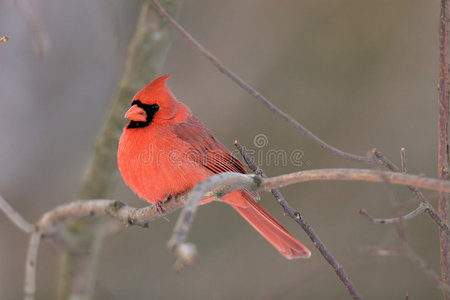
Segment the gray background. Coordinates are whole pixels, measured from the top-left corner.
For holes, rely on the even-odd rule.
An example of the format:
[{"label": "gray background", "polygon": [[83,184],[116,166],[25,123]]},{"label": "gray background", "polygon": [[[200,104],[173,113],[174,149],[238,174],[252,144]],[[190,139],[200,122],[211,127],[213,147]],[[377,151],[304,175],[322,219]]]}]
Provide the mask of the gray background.
[{"label": "gray background", "polygon": [[[397,162],[400,147],[406,147],[410,172],[436,176],[438,41],[439,1],[215,1],[185,1],[179,21],[223,62],[272,101],[330,144],[347,151],[363,154],[375,146]],[[33,1],[47,31],[50,43],[47,52],[40,56],[33,46],[36,35],[16,1],[0,1],[0,34],[9,36],[11,41],[0,45],[0,193],[30,221],[36,220],[46,211],[57,205],[73,200],[107,110],[116,92],[128,41],[140,6],[140,1],[47,0]],[[158,220],[147,230],[129,226],[105,240],[95,299],[168,299],[178,297],[186,299],[314,299],[348,298],[347,292],[304,233],[282,214],[280,208],[268,194],[262,194],[262,204],[283,222],[292,233],[312,249],[312,259],[287,261],[274,250],[228,206],[216,202],[201,208],[189,237],[199,248],[198,262],[179,275],[172,270],[174,259],[165,246],[176,219],[176,214],[169,216],[170,222]],[[418,269],[401,255],[378,257],[363,249],[373,246],[397,246],[393,226],[371,225],[357,213],[362,206],[377,217],[394,216],[384,185],[358,182],[311,182],[284,188],[283,192],[292,205],[300,210],[346,269],[363,296],[369,299],[402,299],[407,291],[413,299],[435,298],[441,295]],[[305,164],[298,166],[269,163],[262,165],[270,176],[313,168],[346,167],[365,167],[329,155],[284,123],[218,72],[180,37],[175,35],[162,74],[172,73],[169,84],[176,95],[231,149],[236,138],[249,148],[262,150],[302,151]],[[21,298],[27,237],[0,214],[0,299],[17,299]],[[439,265],[437,229],[426,215],[408,222],[410,243],[436,271]],[[55,298],[57,251],[45,242],[41,248],[38,264],[38,299]],[[119,179],[114,197],[133,205],[144,205]],[[398,200],[406,204],[413,197],[403,188],[394,188]],[[268,146],[257,149],[252,140],[259,134],[267,135]]]}]

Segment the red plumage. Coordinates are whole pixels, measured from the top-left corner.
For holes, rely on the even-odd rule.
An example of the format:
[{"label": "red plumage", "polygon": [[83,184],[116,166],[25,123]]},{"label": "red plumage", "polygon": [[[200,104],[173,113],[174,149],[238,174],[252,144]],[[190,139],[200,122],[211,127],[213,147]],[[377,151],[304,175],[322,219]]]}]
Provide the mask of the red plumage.
[{"label": "red plumage", "polygon": [[[226,172],[246,173],[245,169],[241,162],[231,154],[229,150],[214,137],[202,122],[197,119],[191,112],[189,108],[175,98],[166,85],[166,81],[171,75],[166,75],[156,79],[138,92],[133,99],[132,106],[125,116],[131,120],[124,129],[119,142],[118,159],[118,167],[126,184],[140,197],[151,203],[161,202],[168,196],[178,194],[193,187],[199,182],[217,173]],[[284,256],[289,259],[301,257],[308,258],[311,254],[308,248],[298,241],[279,223],[255,201],[257,194],[241,190],[225,195],[222,200],[229,204]],[[208,199],[201,201],[202,205],[212,199]]]}]

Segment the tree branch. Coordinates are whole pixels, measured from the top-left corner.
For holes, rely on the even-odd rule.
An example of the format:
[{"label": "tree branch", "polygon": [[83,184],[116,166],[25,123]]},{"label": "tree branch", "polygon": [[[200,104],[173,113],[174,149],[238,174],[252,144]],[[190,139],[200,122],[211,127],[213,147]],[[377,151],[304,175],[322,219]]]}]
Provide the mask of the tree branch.
[{"label": "tree branch", "polygon": [[[54,229],[56,224],[69,218],[77,218],[85,216],[98,216],[107,214],[130,225],[148,226],[148,222],[153,219],[169,213],[182,206],[186,200],[186,206],[180,216],[168,245],[175,253],[182,264],[187,264],[191,263],[195,254],[195,248],[190,244],[185,243],[190,225],[195,214],[198,203],[201,199],[214,196],[219,197],[236,190],[245,189],[252,191],[264,190],[268,191],[296,183],[319,180],[351,180],[381,182],[387,182],[392,184],[409,185],[445,192],[450,192],[450,182],[413,175],[391,172],[360,169],[322,169],[297,172],[270,178],[263,178],[257,175],[234,173],[223,173],[215,175],[199,183],[192,189],[174,197],[163,203],[161,208],[152,206],[139,209],[132,208],[118,201],[106,200],[75,201],[58,207],[45,214],[37,223],[33,234],[45,235],[54,233]],[[310,229],[309,225],[303,219],[298,212],[293,215],[306,231]],[[33,285],[28,283],[35,277],[27,275],[26,296],[30,295]],[[9,205],[5,205],[6,201],[2,199],[0,208],[7,212],[13,210]],[[24,219],[17,214],[6,213],[15,224],[17,219]],[[36,262],[33,259],[34,251],[29,250],[31,259],[26,260],[28,265],[34,268],[34,264],[28,264],[28,262]],[[317,236],[316,245],[320,245],[319,240]],[[340,266],[336,263],[335,267],[339,270]],[[256,169],[262,175],[262,169]],[[446,231],[448,235],[448,227],[444,227]],[[284,209],[290,209],[287,205]],[[12,215],[18,215],[15,217],[10,217]],[[309,233],[314,236],[313,231]]]},{"label": "tree branch", "polygon": [[[440,56],[439,57],[439,103],[438,126],[438,178],[444,180],[449,180],[449,156],[448,133],[449,111],[449,63],[448,52],[449,12],[449,0],[441,0],[440,12],[439,35]],[[440,256],[441,276],[442,280],[445,284],[450,285],[450,239],[448,235],[444,230],[440,229],[439,235],[440,237]],[[447,195],[443,193],[439,193],[438,214],[444,220],[448,220],[449,211]],[[446,300],[450,300],[450,292],[445,295]]]}]

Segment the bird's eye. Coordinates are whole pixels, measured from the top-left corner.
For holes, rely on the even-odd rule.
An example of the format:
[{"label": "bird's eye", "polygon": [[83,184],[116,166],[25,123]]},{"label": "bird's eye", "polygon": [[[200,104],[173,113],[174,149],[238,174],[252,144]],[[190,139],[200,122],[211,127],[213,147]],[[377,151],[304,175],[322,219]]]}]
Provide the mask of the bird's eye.
[{"label": "bird's eye", "polygon": [[154,104],[153,106],[152,104],[152,110],[156,112],[157,111],[159,110],[159,105],[158,104]]}]

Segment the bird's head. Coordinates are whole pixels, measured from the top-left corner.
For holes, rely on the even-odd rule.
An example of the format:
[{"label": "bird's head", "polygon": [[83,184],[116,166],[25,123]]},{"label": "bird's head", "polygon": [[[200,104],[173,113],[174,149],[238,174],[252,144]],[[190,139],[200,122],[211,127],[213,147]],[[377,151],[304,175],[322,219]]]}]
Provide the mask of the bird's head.
[{"label": "bird's head", "polygon": [[133,99],[131,104],[131,108],[126,112],[125,117],[131,120],[130,121],[126,128],[137,128],[146,127],[152,124],[163,122],[172,119],[175,115],[177,103],[178,102],[167,86],[165,81],[170,77],[170,73],[156,79],[150,83],[137,93]]}]

